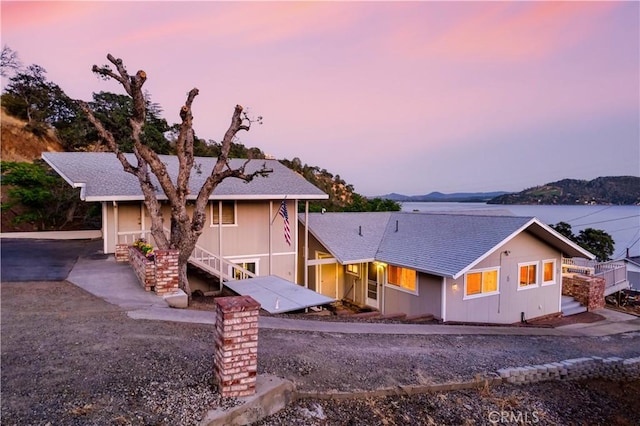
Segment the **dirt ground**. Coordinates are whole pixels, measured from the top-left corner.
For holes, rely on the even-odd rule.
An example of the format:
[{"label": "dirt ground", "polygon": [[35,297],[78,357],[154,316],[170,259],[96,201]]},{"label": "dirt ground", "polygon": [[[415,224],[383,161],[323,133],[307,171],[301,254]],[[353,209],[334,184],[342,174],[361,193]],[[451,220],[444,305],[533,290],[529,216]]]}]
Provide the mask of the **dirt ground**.
[{"label": "dirt ground", "polygon": [[[213,326],[130,319],[120,308],[109,304],[66,282],[1,283],[1,412],[3,425],[83,425],[87,424],[152,425],[195,425],[209,408],[234,405],[238,401],[219,398],[212,380],[213,358]],[[460,381],[505,367],[543,363],[585,356],[610,356],[631,357],[640,355],[640,332],[593,338],[457,335],[411,336],[351,335],[339,333],[314,333],[260,329],[258,374],[270,373],[293,381],[299,390],[324,392],[370,390],[408,384],[430,384]],[[490,424],[497,416],[539,424],[640,424],[640,382],[597,381],[539,383],[533,386],[510,386],[413,396],[384,397],[342,401],[301,400],[261,422],[265,425],[327,425]]]}]

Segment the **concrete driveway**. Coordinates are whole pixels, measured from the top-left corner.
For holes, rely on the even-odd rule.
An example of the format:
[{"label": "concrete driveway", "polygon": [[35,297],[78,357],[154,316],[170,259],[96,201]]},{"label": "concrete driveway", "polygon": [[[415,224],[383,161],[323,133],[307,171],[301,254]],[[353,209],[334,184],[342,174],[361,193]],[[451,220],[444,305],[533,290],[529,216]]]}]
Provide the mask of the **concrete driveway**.
[{"label": "concrete driveway", "polygon": [[6,282],[43,281],[61,281],[66,279],[79,257],[96,256],[102,256],[102,240],[57,240],[11,239],[4,238],[0,240],[1,281]]}]

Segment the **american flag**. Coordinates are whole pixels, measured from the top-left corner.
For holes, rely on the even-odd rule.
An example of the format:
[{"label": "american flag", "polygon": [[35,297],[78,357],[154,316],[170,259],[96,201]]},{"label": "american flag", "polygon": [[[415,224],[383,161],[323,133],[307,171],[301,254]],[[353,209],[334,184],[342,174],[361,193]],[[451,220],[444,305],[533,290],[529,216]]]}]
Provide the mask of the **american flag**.
[{"label": "american flag", "polygon": [[283,217],[284,221],[284,234],[285,240],[290,247],[291,243],[291,238],[289,220],[287,208],[286,204],[286,200],[282,200],[279,210],[279,214]]}]

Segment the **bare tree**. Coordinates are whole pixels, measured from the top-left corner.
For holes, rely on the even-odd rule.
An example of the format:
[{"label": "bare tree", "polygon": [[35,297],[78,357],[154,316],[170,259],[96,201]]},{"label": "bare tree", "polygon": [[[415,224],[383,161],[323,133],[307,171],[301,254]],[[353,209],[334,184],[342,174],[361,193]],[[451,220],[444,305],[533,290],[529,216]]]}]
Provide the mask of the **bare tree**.
[{"label": "bare tree", "polygon": [[2,49],[0,56],[0,74],[3,78],[9,76],[9,72],[16,72],[20,70],[22,66],[18,56],[18,53],[12,50],[9,46],[5,45]]},{"label": "bare tree", "polygon": [[[245,161],[241,167],[234,169],[229,164],[228,157],[232,141],[240,130],[248,131],[252,123],[261,119],[251,120],[240,105],[236,105],[232,116],[231,123],[224,135],[221,145],[221,152],[214,166],[194,200],[190,194],[189,185],[191,173],[194,168],[194,132],[192,126],[193,119],[191,105],[199,92],[196,87],[188,93],[186,101],[180,112],[181,121],[176,142],[176,149],[179,171],[174,184],[165,165],[154,151],[143,143],[142,134],[146,116],[146,105],[142,89],[147,77],[145,72],[140,70],[133,77],[128,74],[121,59],[116,59],[109,53],[106,58],[116,67],[115,72],[108,64],[101,67],[94,65],[92,71],[105,79],[113,79],[120,83],[133,101],[133,111],[130,119],[133,141],[133,152],[138,164],[132,164],[121,150],[118,142],[95,116],[87,103],[79,101],[81,107],[97,130],[100,137],[115,154],[121,163],[125,171],[137,177],[144,196],[144,202],[151,216],[151,233],[159,249],[179,249],[179,278],[180,286],[191,298],[191,293],[187,275],[187,264],[205,224],[205,209],[212,191],[226,178],[233,177],[249,182],[257,176],[266,176],[269,172],[264,165],[257,171],[245,174],[245,167],[250,160]],[[165,235],[161,205],[156,195],[156,189],[151,179],[151,172],[156,177],[170,205],[171,226],[169,238]],[[191,217],[187,210],[187,199],[194,201]]]}]

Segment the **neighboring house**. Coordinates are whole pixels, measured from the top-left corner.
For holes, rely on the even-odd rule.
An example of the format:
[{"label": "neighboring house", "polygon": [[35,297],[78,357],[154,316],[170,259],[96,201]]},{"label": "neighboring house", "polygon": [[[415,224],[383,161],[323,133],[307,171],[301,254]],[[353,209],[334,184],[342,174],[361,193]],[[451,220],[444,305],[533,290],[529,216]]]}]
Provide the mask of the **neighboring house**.
[{"label": "neighboring house", "polygon": [[[272,171],[268,177],[257,177],[249,183],[233,178],[226,179],[217,187],[211,196],[206,212],[206,224],[198,242],[203,259],[218,256],[231,263],[222,262],[221,273],[229,279],[246,278],[250,273],[259,276],[275,275],[293,282],[297,276],[298,230],[298,203],[313,200],[328,199],[327,195],[276,160],[250,160],[246,170],[250,172],[259,169],[263,164]],[[102,203],[102,229],[105,253],[114,253],[117,243],[131,242],[140,237],[150,238],[150,216],[143,203],[144,198],[136,177],[123,171],[123,167],[113,153],[43,153],[42,158],[72,186],[81,188],[80,197],[84,201]],[[194,200],[207,175],[215,165],[216,158],[196,158],[191,180],[191,193]],[[290,228],[291,244],[286,243],[284,236],[284,219],[277,213],[284,199],[288,211]],[[160,156],[172,176],[177,176],[178,165],[176,156]],[[169,205],[164,204],[164,214],[166,229],[170,227]],[[229,161],[234,169],[241,166],[246,160],[237,159]],[[133,154],[127,154],[130,162],[137,164]],[[158,188],[160,200],[167,199]]]},{"label": "neighboring house", "polygon": [[305,283],[309,288],[336,299],[347,299],[357,304],[379,310],[384,314],[404,313],[409,316],[432,315],[443,321],[481,323],[512,323],[560,313],[562,288],[562,256],[592,258],[594,256],[534,217],[495,216],[485,215],[375,212],[371,213],[315,213],[301,218],[300,246],[304,246],[308,239],[309,251],[300,268],[299,282]]},{"label": "neighboring house", "polygon": [[620,260],[620,262],[624,262],[626,265],[627,275],[627,279],[631,288],[629,289],[640,292],[640,256],[628,256]]}]

